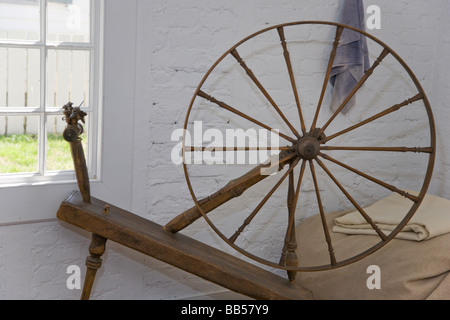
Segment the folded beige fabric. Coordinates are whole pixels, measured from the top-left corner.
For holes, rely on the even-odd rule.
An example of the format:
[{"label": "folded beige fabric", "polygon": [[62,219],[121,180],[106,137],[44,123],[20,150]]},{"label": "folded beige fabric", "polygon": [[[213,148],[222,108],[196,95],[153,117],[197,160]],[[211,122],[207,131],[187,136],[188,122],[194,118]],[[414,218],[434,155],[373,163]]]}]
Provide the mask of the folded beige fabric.
[{"label": "folded beige fabric", "polygon": [[[426,241],[413,241],[394,239],[381,248],[365,258],[343,267],[325,271],[311,272],[299,272],[294,283],[302,288],[311,291],[314,299],[331,300],[406,300],[429,299],[450,300],[450,232]],[[322,221],[320,215],[314,215],[298,225],[296,229],[296,236],[298,245],[297,252],[300,267],[306,267],[330,264],[327,242],[324,237]],[[375,236],[359,235],[350,235],[331,232],[332,242],[336,258],[338,262],[355,256],[380,242],[380,238]],[[366,282],[371,274],[367,272],[368,267],[373,265],[379,266],[381,274],[381,289],[369,289]],[[349,212],[327,213],[327,224],[331,229],[335,219]]]},{"label": "folded beige fabric", "polygon": [[[404,228],[397,234],[396,238],[408,240],[421,241],[429,239],[450,232],[450,200],[435,196],[430,194],[426,194],[421,204],[416,212]],[[408,199],[396,193],[394,193],[388,196],[363,209],[387,236],[401,222],[412,206],[412,202]],[[348,234],[377,234],[358,211],[354,211],[335,219],[334,220],[333,232]],[[414,195],[418,195],[417,191],[406,191]]]}]

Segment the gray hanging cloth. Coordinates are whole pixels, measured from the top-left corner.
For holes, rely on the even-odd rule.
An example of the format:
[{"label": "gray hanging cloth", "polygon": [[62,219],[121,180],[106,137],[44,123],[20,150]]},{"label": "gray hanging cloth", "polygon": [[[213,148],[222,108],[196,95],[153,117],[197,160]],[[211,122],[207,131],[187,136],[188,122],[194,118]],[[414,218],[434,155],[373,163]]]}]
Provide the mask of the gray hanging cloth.
[{"label": "gray hanging cloth", "polygon": [[[340,107],[342,103],[349,95],[355,86],[363,76],[366,70],[370,68],[369,61],[366,37],[359,33],[345,28],[340,39],[330,77],[330,81],[333,86],[331,105],[331,109],[334,113]],[[346,25],[365,31],[364,9],[362,0],[344,0],[344,4],[340,21],[340,23]],[[355,105],[355,95],[346,105],[341,111],[345,114]]]}]

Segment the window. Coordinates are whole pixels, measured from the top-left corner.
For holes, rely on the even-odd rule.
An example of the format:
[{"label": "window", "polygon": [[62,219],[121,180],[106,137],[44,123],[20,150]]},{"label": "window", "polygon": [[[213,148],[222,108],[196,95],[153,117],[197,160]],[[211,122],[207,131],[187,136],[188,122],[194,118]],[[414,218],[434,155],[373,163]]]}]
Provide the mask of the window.
[{"label": "window", "polygon": [[70,101],[77,105],[83,105],[83,110],[88,114],[83,140],[91,178],[97,178],[98,140],[98,130],[101,90],[101,25],[100,21],[101,1],[95,0],[0,0],[0,185],[6,185],[18,183],[73,180],[73,166],[68,143],[61,138],[65,124],[61,107]]}]

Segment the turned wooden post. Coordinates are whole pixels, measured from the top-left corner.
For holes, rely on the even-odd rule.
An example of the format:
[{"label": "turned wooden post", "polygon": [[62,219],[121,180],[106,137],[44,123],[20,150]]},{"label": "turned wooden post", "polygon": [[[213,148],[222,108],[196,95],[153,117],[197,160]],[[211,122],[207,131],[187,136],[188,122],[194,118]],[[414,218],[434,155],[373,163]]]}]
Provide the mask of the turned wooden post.
[{"label": "turned wooden post", "polygon": [[81,300],[89,300],[91,291],[95,278],[97,271],[102,265],[102,261],[101,257],[105,251],[106,238],[104,238],[96,234],[92,234],[92,240],[89,249],[90,256],[87,257],[86,262],[87,271],[86,273],[85,280],[81,297]]},{"label": "turned wooden post", "polygon": [[[64,120],[66,121],[67,125],[63,133],[63,137],[70,145],[78,186],[84,202],[91,203],[90,186],[88,171],[84,152],[80,137],[83,132],[83,126],[78,122],[80,121],[84,123],[85,112],[81,111],[80,107],[73,107],[73,104],[70,102],[63,106],[64,112]],[[90,255],[86,258],[86,264],[87,270],[81,298],[81,300],[88,300],[95,278],[97,270],[101,267],[102,261],[100,257],[102,256],[105,250],[106,239],[96,234],[92,234],[92,238],[89,250]]]},{"label": "turned wooden post", "polygon": [[[296,239],[294,223],[295,222],[294,217],[296,208],[294,204],[295,200],[294,174],[292,170],[289,176],[289,186],[287,202],[289,217],[290,232],[287,236],[289,240],[287,246],[286,266],[298,267],[298,259],[296,253],[297,246]],[[296,277],[297,271],[287,271],[288,277],[290,281],[294,281]]]},{"label": "turned wooden post", "polygon": [[64,138],[70,145],[78,186],[85,202],[90,203],[90,190],[89,177],[84,153],[80,137],[83,132],[83,126],[77,121],[81,120],[84,124],[84,118],[87,114],[78,107],[73,107],[73,104],[70,102],[63,106],[65,119],[67,125],[63,133]]},{"label": "turned wooden post", "polygon": [[[288,227],[282,252],[279,264],[283,266],[298,267],[298,260],[296,252],[297,247],[295,231],[295,213],[297,200],[295,187],[294,186],[294,174],[292,170],[289,175],[289,187],[287,196],[288,220]],[[290,281],[294,281],[297,275],[297,271],[287,270],[287,274]]]}]

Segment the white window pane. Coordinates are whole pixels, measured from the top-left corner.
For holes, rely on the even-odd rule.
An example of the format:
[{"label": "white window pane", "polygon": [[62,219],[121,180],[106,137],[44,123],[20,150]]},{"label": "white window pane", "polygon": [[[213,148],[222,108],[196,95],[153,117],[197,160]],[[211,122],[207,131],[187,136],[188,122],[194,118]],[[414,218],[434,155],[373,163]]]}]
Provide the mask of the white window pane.
[{"label": "white window pane", "polygon": [[[1,181],[14,181],[22,182],[29,177],[13,173],[32,173],[31,181],[45,181],[52,179],[66,179],[68,173],[46,175],[47,172],[74,170],[69,144],[61,137],[66,124],[62,114],[56,114],[54,108],[60,108],[70,101],[77,105],[83,103],[83,107],[90,107],[90,91],[91,81],[95,81],[95,73],[91,68],[91,57],[96,48],[90,45],[91,37],[91,7],[97,3],[90,0],[0,0],[0,41],[29,41],[25,46],[20,42],[10,46],[4,45],[0,48],[0,108],[3,113],[0,117],[0,175],[5,175]],[[87,160],[89,143],[86,131],[81,136]],[[70,46],[57,47],[54,42],[70,42]],[[8,109],[30,107],[30,114],[26,110]],[[34,42],[46,39],[46,43]],[[8,110],[15,113],[7,115]],[[40,21],[44,16],[47,21]],[[48,9],[42,13],[41,8]]]},{"label": "white window pane", "polygon": [[68,42],[74,42],[85,43],[90,42],[90,0],[53,0],[48,2],[48,30],[47,41]]},{"label": "white window pane", "polygon": [[0,0],[0,39],[5,40],[39,40],[40,36],[40,0]]},{"label": "white window pane", "polygon": [[0,108],[5,107],[38,107],[40,103],[40,50],[36,49],[10,48],[0,48]]},{"label": "white window pane", "polygon": [[[74,168],[73,161],[71,155],[70,146],[68,142],[63,139],[63,133],[66,123],[63,119],[63,115],[53,115],[47,117],[46,128],[47,135],[46,156],[46,171],[50,171],[73,170]],[[84,131],[81,137],[85,155],[87,158],[87,126],[83,125]]]},{"label": "white window pane", "polygon": [[89,106],[90,67],[90,52],[86,50],[48,50],[47,75],[47,107],[61,107],[70,101],[77,105],[81,104],[84,100],[84,106]]},{"label": "white window pane", "polygon": [[39,116],[0,116],[0,174],[16,173],[23,172],[38,172],[38,138]]}]

